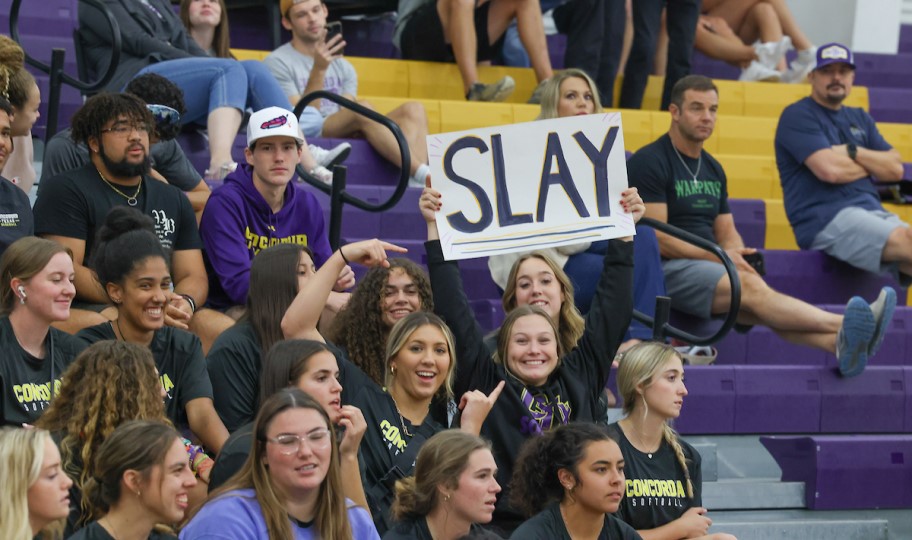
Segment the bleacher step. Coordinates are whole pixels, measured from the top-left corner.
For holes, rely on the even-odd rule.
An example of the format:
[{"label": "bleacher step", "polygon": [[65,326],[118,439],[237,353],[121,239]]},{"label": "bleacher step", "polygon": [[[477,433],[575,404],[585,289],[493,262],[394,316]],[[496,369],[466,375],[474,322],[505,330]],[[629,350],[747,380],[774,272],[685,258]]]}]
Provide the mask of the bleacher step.
[{"label": "bleacher step", "polygon": [[713,482],[704,481],[702,495],[703,505],[712,510],[747,510],[770,509],[796,509],[805,508],[805,486],[803,482],[783,482],[776,478],[759,479],[754,478],[749,480],[741,479],[725,479]]},{"label": "bleacher step", "polygon": [[831,540],[835,539],[844,540],[886,540],[890,538],[888,531],[888,522],[884,520],[867,520],[863,521],[845,520],[841,521],[797,520],[767,522],[759,521],[748,521],[728,522],[718,518],[710,529],[711,533],[725,532],[734,535],[740,540]]}]

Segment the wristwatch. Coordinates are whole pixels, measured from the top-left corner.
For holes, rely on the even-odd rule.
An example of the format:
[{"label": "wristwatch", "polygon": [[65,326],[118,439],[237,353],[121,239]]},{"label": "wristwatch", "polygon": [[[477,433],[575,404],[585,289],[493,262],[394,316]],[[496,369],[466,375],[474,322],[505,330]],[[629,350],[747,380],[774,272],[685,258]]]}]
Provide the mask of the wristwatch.
[{"label": "wristwatch", "polygon": [[854,161],[856,160],[857,152],[857,145],[854,143],[847,143],[846,148],[847,146],[847,151],[848,157]]}]

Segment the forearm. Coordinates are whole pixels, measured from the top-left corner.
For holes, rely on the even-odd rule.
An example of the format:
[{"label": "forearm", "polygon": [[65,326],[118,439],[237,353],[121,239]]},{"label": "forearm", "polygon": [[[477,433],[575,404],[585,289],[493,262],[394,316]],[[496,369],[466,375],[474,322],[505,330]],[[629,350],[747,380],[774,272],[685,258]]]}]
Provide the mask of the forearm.
[{"label": "forearm", "polygon": [[680,540],[685,537],[684,533],[678,529],[678,520],[676,520],[659,527],[646,530],[637,530],[643,540]]},{"label": "forearm", "polygon": [[206,398],[198,398],[190,401],[186,407],[187,416],[190,429],[199,439],[205,448],[215,453],[219,453],[229,435],[227,430],[215,411],[212,399]]},{"label": "forearm", "polygon": [[882,151],[872,150],[858,146],[855,162],[869,173],[880,181],[899,181],[902,177],[903,171],[902,158],[896,150]]},{"label": "forearm", "polygon": [[661,257],[668,259],[692,259],[718,261],[718,259],[709,252],[702,249],[694,245],[678,239],[659,231],[656,231]]},{"label": "forearm", "polygon": [[75,285],[78,299],[85,302],[106,304],[110,302],[103,288],[96,278],[93,272],[88,268],[81,264],[74,263],[75,277]]},{"label": "forearm", "polygon": [[206,275],[191,274],[182,278],[175,282],[174,290],[175,294],[182,295],[188,295],[193,298],[197,308],[201,307],[205,304],[208,294],[208,283]]},{"label": "forearm", "polygon": [[355,504],[361,506],[370,513],[364,490],[357,453],[352,454],[344,454],[340,455],[340,460],[342,475],[342,486],[345,497],[352,500]]},{"label": "forearm", "polygon": [[313,276],[306,281],[283,316],[281,323],[283,333],[287,339],[295,338],[320,339],[317,330],[317,325],[337,279],[346,264],[339,251],[335,251]]},{"label": "forearm", "polygon": [[197,215],[197,221],[199,221],[201,214],[211,194],[208,188],[204,189],[195,189],[191,191],[185,192],[185,194],[190,202],[195,214]]}]

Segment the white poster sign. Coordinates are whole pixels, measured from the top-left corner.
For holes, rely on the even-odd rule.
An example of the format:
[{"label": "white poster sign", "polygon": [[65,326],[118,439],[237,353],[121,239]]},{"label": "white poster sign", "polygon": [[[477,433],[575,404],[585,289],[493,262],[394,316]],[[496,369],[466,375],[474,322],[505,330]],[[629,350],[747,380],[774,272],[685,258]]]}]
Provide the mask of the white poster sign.
[{"label": "white poster sign", "polygon": [[442,207],[436,217],[444,255],[448,260],[472,258],[635,235],[635,225],[630,215],[624,213],[620,203],[621,193],[628,185],[620,112],[612,112],[427,136],[433,187],[442,193]]}]

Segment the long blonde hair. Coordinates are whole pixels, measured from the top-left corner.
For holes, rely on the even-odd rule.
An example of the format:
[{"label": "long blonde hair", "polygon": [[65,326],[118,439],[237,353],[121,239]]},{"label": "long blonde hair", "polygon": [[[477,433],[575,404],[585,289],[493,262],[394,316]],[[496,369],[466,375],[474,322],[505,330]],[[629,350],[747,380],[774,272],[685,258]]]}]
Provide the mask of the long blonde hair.
[{"label": "long blonde hair", "polygon": [[578,78],[582,79],[586,82],[592,93],[594,109],[593,113],[600,113],[604,111],[601,103],[597,86],[590,76],[585,71],[575,68],[569,68],[555,74],[545,85],[543,89],[540,114],[537,119],[548,119],[559,118],[558,110],[558,106],[560,99],[560,86],[566,80],[572,78]]},{"label": "long blonde hair", "polygon": [[391,363],[406,344],[413,333],[423,326],[431,326],[440,330],[443,335],[448,347],[450,360],[442,389],[447,398],[453,398],[453,391],[456,369],[455,342],[451,331],[444,321],[435,314],[423,311],[418,311],[410,314],[397,322],[390,331],[387,341],[384,365],[384,385],[388,388],[392,387],[395,380],[395,375]]},{"label": "long blonde hair", "polygon": [[[639,391],[648,387],[659,370],[671,360],[675,358],[681,359],[679,353],[672,347],[663,343],[649,341],[637,344],[620,355],[619,365],[617,376],[618,389],[624,403],[623,410],[629,417],[641,402],[644,416],[648,413],[648,408]],[[663,438],[672,448],[685,476],[688,498],[693,498],[693,485],[687,463],[678,435],[667,420],[663,425]]]},{"label": "long blonde hair", "polygon": [[285,506],[285,500],[273,484],[265,459],[267,433],[272,421],[284,411],[298,408],[315,410],[324,420],[331,436],[331,458],[326,477],[320,486],[314,516],[314,523],[317,537],[336,540],[351,540],[353,534],[348,518],[346,502],[342,485],[338,447],[332,423],[322,406],[306,393],[296,388],[285,388],[274,394],[263,402],[255,420],[254,429],[255,438],[251,452],[241,469],[222,486],[210,494],[207,504],[223,496],[234,496],[230,492],[243,489],[252,489],[261,509],[270,540],[285,540],[294,536]]},{"label": "long blonde hair", "polygon": [[559,310],[559,320],[553,321],[557,329],[557,337],[563,349],[562,355],[573,350],[585,331],[585,320],[575,305],[574,296],[574,288],[570,279],[561,267],[550,257],[544,253],[535,251],[523,255],[515,261],[512,267],[503,293],[502,302],[504,312],[508,314],[517,308],[516,291],[519,268],[528,259],[535,258],[543,261],[548,266],[560,285],[564,297]]},{"label": "long blonde hair", "polygon": [[[47,431],[40,429],[2,428],[0,432],[0,484],[3,488],[0,492],[0,536],[5,540],[31,540],[34,536],[30,523],[27,495],[28,490],[38,479],[42,467],[45,445],[54,444]],[[51,524],[41,531],[40,537],[46,539],[61,538],[64,523],[62,519]]]}]

